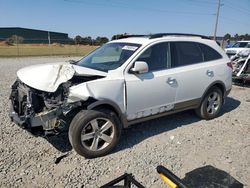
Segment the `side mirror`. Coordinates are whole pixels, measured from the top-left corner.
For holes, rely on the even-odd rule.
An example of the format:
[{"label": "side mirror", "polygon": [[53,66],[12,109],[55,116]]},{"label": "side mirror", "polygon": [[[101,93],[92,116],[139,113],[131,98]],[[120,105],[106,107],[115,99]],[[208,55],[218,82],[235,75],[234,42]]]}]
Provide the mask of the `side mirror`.
[{"label": "side mirror", "polygon": [[146,62],[142,61],[137,61],[134,63],[134,67],[129,70],[133,73],[139,74],[143,73],[147,73],[148,71],[148,64]]}]

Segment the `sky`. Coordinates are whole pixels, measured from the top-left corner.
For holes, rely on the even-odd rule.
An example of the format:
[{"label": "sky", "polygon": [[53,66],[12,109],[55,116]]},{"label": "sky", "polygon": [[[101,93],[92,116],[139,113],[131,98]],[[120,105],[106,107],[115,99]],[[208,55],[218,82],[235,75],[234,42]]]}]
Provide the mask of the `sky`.
[{"label": "sky", "polygon": [[[20,27],[54,31],[68,33],[70,37],[75,37],[76,35],[96,37],[99,36],[105,36],[110,38],[114,35],[119,33],[140,34],[146,34],[163,32],[188,33],[200,34],[213,36],[215,26],[216,14],[219,0],[0,0],[0,27]],[[250,0],[221,0],[220,13],[217,34],[217,36],[223,36],[227,33],[233,35],[237,33],[242,34],[250,33]]]}]

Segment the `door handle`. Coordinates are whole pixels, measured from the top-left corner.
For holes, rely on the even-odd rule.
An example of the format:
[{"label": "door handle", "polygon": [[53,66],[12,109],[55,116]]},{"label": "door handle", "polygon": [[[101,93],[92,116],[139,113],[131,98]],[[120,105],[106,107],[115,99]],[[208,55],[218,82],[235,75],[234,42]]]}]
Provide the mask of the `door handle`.
[{"label": "door handle", "polygon": [[172,85],[176,83],[176,79],[171,77],[170,76],[167,80],[167,83],[170,85]]},{"label": "door handle", "polygon": [[213,77],[214,76],[214,72],[210,70],[207,70],[206,74],[208,75],[206,76]]}]

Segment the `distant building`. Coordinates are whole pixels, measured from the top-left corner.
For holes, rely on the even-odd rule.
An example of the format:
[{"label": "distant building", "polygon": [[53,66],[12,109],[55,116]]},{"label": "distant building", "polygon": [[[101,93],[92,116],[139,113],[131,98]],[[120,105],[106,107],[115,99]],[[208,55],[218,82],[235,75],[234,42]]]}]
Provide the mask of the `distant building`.
[{"label": "distant building", "polygon": [[0,27],[0,41],[4,41],[14,35],[16,35],[24,38],[23,43],[46,43],[44,44],[53,43],[69,43],[68,34],[66,33],[55,32],[42,30],[24,28],[18,27]]}]

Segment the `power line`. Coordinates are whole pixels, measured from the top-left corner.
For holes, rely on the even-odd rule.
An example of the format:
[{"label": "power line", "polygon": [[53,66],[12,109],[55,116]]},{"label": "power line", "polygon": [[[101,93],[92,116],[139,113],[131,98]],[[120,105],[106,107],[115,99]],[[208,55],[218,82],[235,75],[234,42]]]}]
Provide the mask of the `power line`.
[{"label": "power line", "polygon": [[101,6],[105,6],[119,8],[124,8],[133,9],[141,11],[147,11],[156,12],[177,14],[190,15],[204,15],[211,16],[215,15],[211,13],[195,12],[181,11],[176,11],[161,9],[150,8],[144,7],[137,7],[133,5],[133,7],[132,7],[127,4],[111,3],[107,4],[98,2],[99,3],[92,2],[81,0],[65,0],[63,1],[74,3],[81,3],[85,4]]},{"label": "power line", "polygon": [[192,3],[204,4],[217,5],[217,3],[216,2],[208,1],[204,0],[206,1],[198,0],[186,0],[184,1],[188,1]]},{"label": "power line", "polygon": [[245,13],[250,14],[250,3],[248,9],[244,7],[238,5],[240,5],[237,1],[237,4],[233,4],[232,2],[228,2],[227,5],[228,7],[234,10],[240,11],[244,11]]},{"label": "power line", "polygon": [[225,16],[220,16],[222,19],[227,21],[231,23],[235,23],[239,24],[237,23],[244,25],[249,25],[250,27],[250,23],[243,22],[233,18],[223,17]]},{"label": "power line", "polygon": [[232,6],[228,4],[225,5],[225,6],[230,9],[235,11],[240,14],[248,14],[249,15],[250,14],[250,10],[248,11],[245,10],[247,9],[244,9],[237,7]]}]

